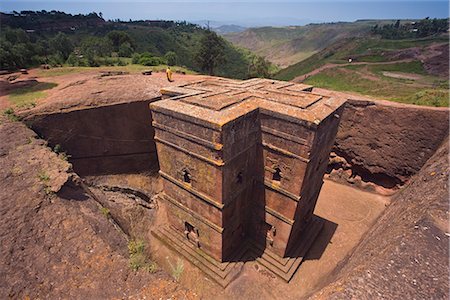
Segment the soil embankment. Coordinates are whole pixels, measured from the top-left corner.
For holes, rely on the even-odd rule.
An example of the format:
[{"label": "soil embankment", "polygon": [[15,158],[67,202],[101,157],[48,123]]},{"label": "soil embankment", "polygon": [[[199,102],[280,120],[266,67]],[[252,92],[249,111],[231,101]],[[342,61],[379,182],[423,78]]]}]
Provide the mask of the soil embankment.
[{"label": "soil embankment", "polygon": [[[44,104],[21,114],[26,124],[42,137],[46,139],[52,147],[58,145],[70,155],[69,159],[78,175],[114,174],[146,171],[152,169],[158,168],[156,153],[156,146],[153,139],[154,133],[150,111],[148,107],[149,103],[159,99],[160,95],[159,90],[168,83],[158,74],[148,76],[136,75],[96,76],[90,75],[83,79],[79,78],[75,81],[67,83],[45,100]],[[178,78],[177,85],[191,77],[186,76]]]},{"label": "soil embankment", "polygon": [[25,119],[26,123],[36,132],[47,140],[51,146],[60,145],[63,150],[68,152],[75,171],[78,175],[110,174],[145,171],[157,167],[156,146],[153,139],[154,131],[151,125],[151,115],[147,105],[153,100],[145,100],[126,103],[122,103],[85,109],[80,109],[33,116]]}]

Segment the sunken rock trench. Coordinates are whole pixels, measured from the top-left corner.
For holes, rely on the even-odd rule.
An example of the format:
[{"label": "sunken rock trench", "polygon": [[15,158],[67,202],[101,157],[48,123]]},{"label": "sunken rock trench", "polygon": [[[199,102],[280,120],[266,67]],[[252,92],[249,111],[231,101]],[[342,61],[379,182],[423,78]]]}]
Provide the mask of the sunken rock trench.
[{"label": "sunken rock trench", "polygon": [[[328,178],[342,183],[349,184],[374,192],[385,192],[390,189],[396,190],[407,182],[412,175],[416,174],[437,149],[442,141],[448,134],[449,113],[447,108],[435,108],[406,105],[384,101],[373,101],[350,99],[346,104],[328,166]],[[151,117],[148,104],[161,98],[154,96],[152,100],[130,99],[126,102],[85,108],[60,109],[54,112],[37,110],[24,114],[24,122],[53,147],[58,144],[70,155],[69,159],[73,166],[75,172],[82,176],[90,175],[132,173],[159,169]]]},{"label": "sunken rock trench", "polygon": [[[128,183],[112,184],[109,179],[104,182],[98,181],[99,175],[117,174],[119,176],[159,169],[154,140],[154,132],[148,104],[159,99],[158,95],[146,99],[130,97],[127,101],[88,107],[73,106],[55,111],[41,111],[37,109],[24,115],[24,122],[42,137],[46,139],[52,147],[58,145],[69,154],[69,160],[73,165],[75,172],[86,178],[92,192],[100,199],[112,198],[114,201],[104,202],[105,206],[109,205],[112,215],[123,231],[132,234],[138,234],[142,227],[135,232],[130,224],[130,215],[115,209],[114,198],[119,194],[129,200],[144,204],[143,209],[148,210],[145,206],[153,207],[152,201],[148,202],[143,198],[126,192]],[[434,153],[448,134],[448,109],[438,109],[376,101],[350,99],[347,103],[340,124],[338,133],[328,168],[329,178],[333,180],[375,192],[380,192],[380,187],[394,190],[408,183],[411,177],[417,173]],[[137,188],[131,189],[142,192],[149,197],[160,191],[157,186],[152,192]]]},{"label": "sunken rock trench", "polygon": [[75,172],[81,176],[92,175],[130,173],[140,172],[158,168],[155,143],[153,139],[154,130],[151,124],[151,116],[148,107],[150,100],[145,101],[133,101],[102,106],[68,110],[54,113],[35,114],[25,118],[25,123],[39,135],[47,140],[50,146],[60,145],[62,149],[70,155],[69,159],[73,166]]},{"label": "sunken rock trench", "polygon": [[402,186],[415,174],[420,170],[425,163],[437,150],[443,141],[448,136],[449,108],[435,108],[401,104],[384,101],[373,101],[349,99],[344,112],[334,146],[331,154],[328,168],[329,178],[342,183],[351,184],[370,191],[381,192],[386,192],[386,189],[397,189]]}]

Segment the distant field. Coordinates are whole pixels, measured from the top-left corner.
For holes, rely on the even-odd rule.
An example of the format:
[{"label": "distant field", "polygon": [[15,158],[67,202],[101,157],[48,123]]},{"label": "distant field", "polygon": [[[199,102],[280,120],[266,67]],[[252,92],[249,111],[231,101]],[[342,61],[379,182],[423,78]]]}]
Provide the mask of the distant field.
[{"label": "distant field", "polygon": [[[49,77],[60,76],[68,74],[94,70],[99,71],[122,71],[132,73],[138,73],[147,70],[152,70],[155,72],[161,71],[165,71],[168,65],[150,66],[146,66],[135,64],[130,64],[125,66],[113,66],[91,67],[70,67],[66,66],[59,68],[52,68],[48,70],[41,69],[37,72],[38,76],[43,77]],[[183,67],[175,66],[171,66],[172,72],[184,72],[187,74],[197,74],[196,72]]]},{"label": "distant field", "polygon": [[306,74],[328,63],[347,63],[349,58],[353,58],[354,61],[367,62],[385,62],[398,60],[399,58],[395,57],[395,53],[402,51],[406,52],[407,48],[419,48],[418,51],[422,51],[424,47],[439,43],[449,43],[448,35],[428,38],[411,40],[385,40],[377,38],[355,38],[342,40],[309,57],[307,59],[283,69],[275,75],[275,79],[286,80],[291,80],[301,75]]},{"label": "distant field", "polygon": [[[440,107],[444,107],[449,105],[449,101],[448,80],[433,76],[428,76],[417,60],[416,62],[395,64],[391,65],[362,65],[341,67],[325,70],[306,79],[305,83],[320,87],[338,91],[349,91],[397,102]],[[415,74],[421,76],[413,76],[416,80],[389,77],[383,75],[383,72],[391,72],[398,75],[405,74]]]},{"label": "distant field", "polygon": [[319,87],[340,91],[347,91],[389,100],[420,105],[449,106],[448,53],[448,34],[419,39],[387,40],[374,37],[343,39],[318,52],[298,63],[283,69],[275,75],[275,79],[303,82]]}]

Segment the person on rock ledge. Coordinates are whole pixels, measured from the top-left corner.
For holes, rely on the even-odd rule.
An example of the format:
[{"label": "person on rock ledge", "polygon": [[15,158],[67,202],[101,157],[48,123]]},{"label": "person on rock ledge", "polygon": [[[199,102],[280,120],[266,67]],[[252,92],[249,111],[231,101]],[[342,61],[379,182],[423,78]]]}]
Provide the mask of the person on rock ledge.
[{"label": "person on rock ledge", "polygon": [[174,80],[172,78],[172,72],[169,66],[168,66],[166,70],[166,73],[167,79],[169,82],[173,82]]}]

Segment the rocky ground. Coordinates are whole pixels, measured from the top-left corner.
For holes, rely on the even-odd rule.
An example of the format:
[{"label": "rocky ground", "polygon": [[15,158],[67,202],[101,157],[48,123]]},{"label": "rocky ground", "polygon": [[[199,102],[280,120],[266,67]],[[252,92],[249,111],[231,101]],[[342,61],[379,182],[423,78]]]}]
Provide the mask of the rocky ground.
[{"label": "rocky ground", "polygon": [[196,299],[195,294],[181,287],[162,271],[152,270],[153,274],[145,270],[134,271],[130,267],[130,260],[127,246],[129,237],[114,225],[107,212],[93,196],[77,184],[79,178],[70,171],[70,164],[46,147],[45,141],[38,139],[34,133],[19,122],[9,122],[2,115],[0,129],[0,218],[0,299],[44,298],[51,299],[69,298],[74,299],[116,299],[129,297],[155,299]]}]

